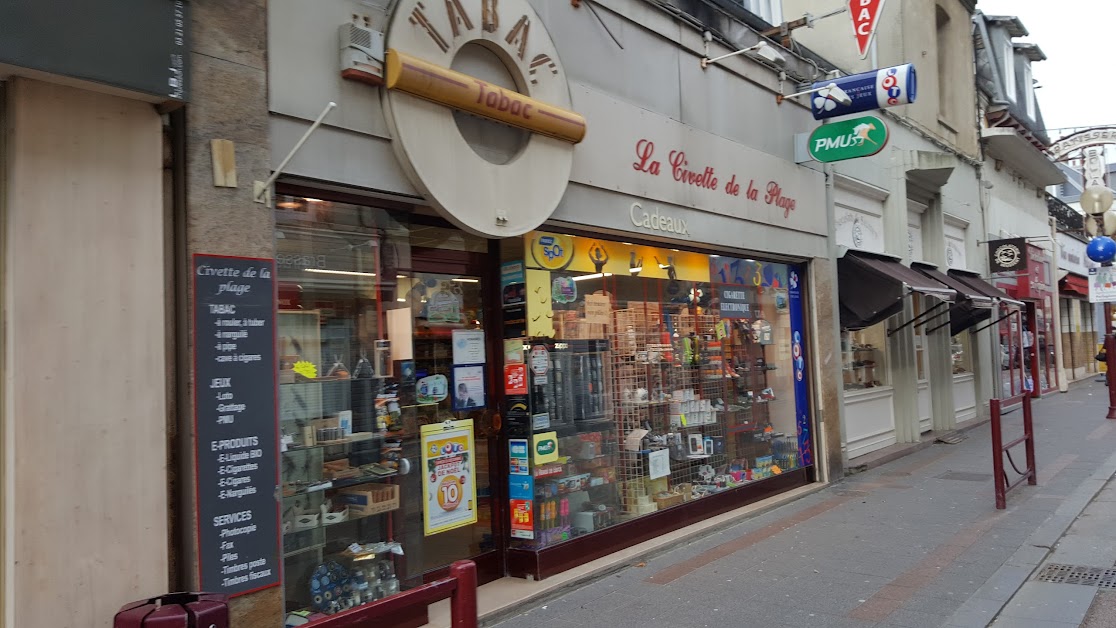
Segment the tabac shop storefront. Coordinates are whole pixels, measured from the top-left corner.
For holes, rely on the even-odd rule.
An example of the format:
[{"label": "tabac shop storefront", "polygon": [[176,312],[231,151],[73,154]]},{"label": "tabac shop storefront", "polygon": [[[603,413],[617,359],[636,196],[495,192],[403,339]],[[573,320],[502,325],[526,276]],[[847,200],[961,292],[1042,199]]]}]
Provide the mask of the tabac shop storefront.
[{"label": "tabac shop storefront", "polygon": [[[282,566],[284,602],[290,621],[315,620],[366,604],[439,577],[454,559],[476,560],[483,583],[508,575],[542,578],[718,513],[815,481],[815,444],[810,369],[810,259],[826,257],[822,175],[628,104],[569,79],[558,52],[580,36],[567,22],[550,34],[526,0],[501,2],[496,16],[477,1],[454,2],[449,14],[413,1],[400,3],[387,30],[385,87],[354,86],[334,76],[321,92],[355,94],[383,119],[352,113],[317,131],[276,188]],[[272,111],[293,115],[309,86],[284,87],[284,77],[307,62],[301,51],[272,48]],[[305,8],[286,6],[271,12],[273,42],[315,20]],[[301,127],[276,115],[271,129],[276,146],[291,146]],[[370,166],[353,175],[352,159]]]}]

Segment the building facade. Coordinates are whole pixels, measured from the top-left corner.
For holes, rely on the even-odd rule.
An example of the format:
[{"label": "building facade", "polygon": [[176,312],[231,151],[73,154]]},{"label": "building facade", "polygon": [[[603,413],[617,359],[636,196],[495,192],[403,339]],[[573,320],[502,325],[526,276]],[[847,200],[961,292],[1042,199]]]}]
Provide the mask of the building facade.
[{"label": "building facade", "polygon": [[[973,57],[971,31],[972,3],[962,2],[885,4],[873,51],[863,61],[843,35],[849,25],[842,19],[825,20],[795,33],[796,38],[847,74],[914,62],[918,75],[919,98],[912,104],[882,111],[890,136],[886,148],[873,157],[834,163],[834,236],[849,270],[840,279],[842,300],[862,301],[869,290],[860,284],[889,281],[906,287],[883,298],[897,302],[879,304],[869,316],[843,316],[845,447],[850,460],[896,444],[917,442],[929,430],[953,430],[958,423],[984,416],[997,374],[992,368],[992,333],[979,330],[998,297],[988,297],[962,281],[980,282],[986,268],[981,245],[984,223],[978,132],[970,118],[977,102],[975,85],[948,77],[965,75]],[[861,272],[862,257],[889,264],[894,278]],[[815,2],[784,2],[786,16],[820,10]]]},{"label": "building facade", "polygon": [[[703,68],[701,58],[756,44],[754,30],[699,3],[679,3],[690,18],[635,0],[582,4],[464,1],[444,4],[271,2],[236,38],[267,32],[266,57],[254,57],[247,87],[199,96],[187,119],[189,158],[205,163],[209,140],[233,140],[242,181],[276,179],[270,203],[257,203],[255,186],[216,187],[209,169],[191,172],[186,195],[184,350],[196,367],[180,374],[184,388],[203,392],[179,400],[196,420],[182,431],[183,452],[221,446],[219,456],[184,456],[183,476],[197,485],[184,492],[181,583],[232,593],[236,621],[265,626],[334,614],[437,578],[455,559],[475,560],[484,583],[507,576],[542,579],[679,527],[841,473],[839,389],[816,358],[837,348],[824,173],[815,165],[795,164],[793,136],[814,126],[806,102],[776,103],[780,68],[805,81],[813,66],[785,50],[781,67],[743,55]],[[213,274],[243,277],[242,304],[273,285],[276,297],[276,417],[249,430],[238,403],[251,390],[222,389],[226,355],[242,356],[244,339],[208,346],[211,327],[237,324],[223,301],[205,302]],[[266,505],[253,507],[238,474],[269,428],[277,431],[280,508],[274,526]],[[232,559],[216,535],[240,533],[248,510],[259,524],[233,543],[247,549]],[[373,51],[371,58],[338,57],[338,31],[344,39]],[[364,593],[330,598],[324,580],[347,582]],[[228,62],[209,77],[224,85],[245,69]],[[249,122],[237,130],[217,124],[218,112]],[[264,371],[243,379],[265,386]]]},{"label": "building facade", "polygon": [[1044,152],[1050,143],[1035,94],[1031,65],[1046,58],[1037,45],[1015,41],[1029,34],[1018,18],[1007,16],[988,16],[978,12],[973,21],[977,53],[977,83],[980,89],[980,134],[984,152],[983,175],[988,185],[986,237],[994,251],[1000,242],[1010,238],[1023,253],[1014,271],[993,272],[995,284],[1021,303],[1018,323],[1010,317],[999,325],[1003,397],[1018,395],[1021,370],[1022,388],[1042,395],[1056,390],[1063,384],[1059,369],[1062,338],[1058,328],[1061,317],[1056,276],[1056,233],[1047,206],[1045,188],[1063,181],[1062,172]]}]

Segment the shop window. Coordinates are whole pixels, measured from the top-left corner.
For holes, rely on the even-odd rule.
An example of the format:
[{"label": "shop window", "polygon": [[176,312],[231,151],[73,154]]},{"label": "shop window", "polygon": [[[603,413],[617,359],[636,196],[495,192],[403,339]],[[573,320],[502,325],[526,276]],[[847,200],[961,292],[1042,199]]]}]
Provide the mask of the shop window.
[{"label": "shop window", "polygon": [[[513,461],[511,498],[513,548],[535,551],[655,512],[761,481],[811,464],[799,267],[567,235],[532,233],[505,258],[503,287],[508,369],[507,402],[514,410],[505,415]],[[517,323],[524,318],[525,337],[518,337]]]},{"label": "shop window", "polygon": [[951,338],[952,371],[954,375],[972,373],[972,335],[967,331],[963,331]]},{"label": "shop window", "polygon": [[873,388],[888,385],[886,357],[887,320],[865,329],[854,331],[844,331],[842,335],[843,377],[843,384],[845,392]]},{"label": "shop window", "polygon": [[[283,549],[286,611],[297,614],[332,614],[421,584],[425,573],[492,548],[488,451],[492,431],[487,369],[492,360],[485,350],[483,319],[485,284],[472,259],[484,259],[488,242],[431,221],[374,208],[279,195],[277,202],[278,325]],[[453,444],[430,454],[430,442]]]}]

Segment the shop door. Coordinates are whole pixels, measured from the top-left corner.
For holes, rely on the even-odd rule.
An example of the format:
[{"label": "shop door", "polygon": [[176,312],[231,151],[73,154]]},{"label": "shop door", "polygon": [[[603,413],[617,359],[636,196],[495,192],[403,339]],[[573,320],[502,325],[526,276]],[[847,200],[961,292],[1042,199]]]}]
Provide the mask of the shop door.
[{"label": "shop door", "polygon": [[[456,486],[444,484],[436,459],[420,447],[418,471],[411,479],[413,492],[424,495],[422,508],[408,519],[418,543],[413,544],[408,563],[408,572],[427,581],[441,577],[452,562],[468,558],[478,563],[483,581],[500,577],[502,567],[493,522],[503,520],[496,515],[492,488],[498,484],[498,425],[494,425],[497,403],[492,385],[496,357],[486,346],[485,306],[488,283],[480,269],[469,268],[460,255],[440,255],[436,250],[415,258],[414,271],[399,271],[400,295],[396,301],[408,303],[412,322],[416,417],[419,427],[443,425],[446,421],[467,422],[472,441],[473,472]],[[438,522],[451,522],[462,508],[476,512],[476,522],[451,528]],[[428,450],[436,435],[426,440]],[[447,388],[433,390],[445,382]]]}]

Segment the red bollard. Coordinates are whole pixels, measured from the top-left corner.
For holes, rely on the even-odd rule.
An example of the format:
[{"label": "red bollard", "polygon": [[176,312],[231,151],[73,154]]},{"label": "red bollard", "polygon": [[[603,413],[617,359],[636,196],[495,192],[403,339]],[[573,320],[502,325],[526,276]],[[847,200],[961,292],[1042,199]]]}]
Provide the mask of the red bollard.
[{"label": "red bollard", "polygon": [[1116,419],[1116,336],[1110,331],[1105,337],[1106,362],[1107,366],[1106,378],[1109,397],[1109,407],[1106,419]]},{"label": "red bollard", "polygon": [[451,616],[452,628],[476,628],[478,618],[477,595],[477,577],[476,564],[471,561],[464,560],[454,562],[450,567],[450,575],[456,582],[456,587],[451,596]]}]

